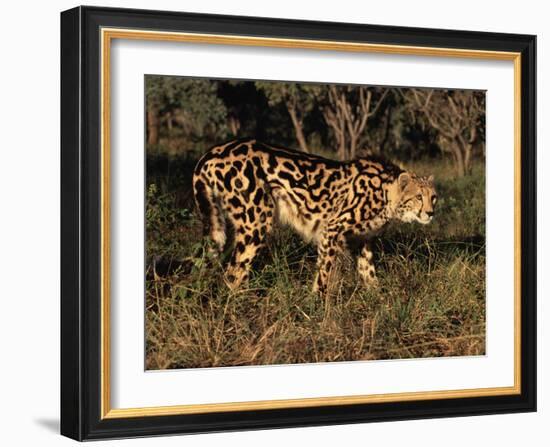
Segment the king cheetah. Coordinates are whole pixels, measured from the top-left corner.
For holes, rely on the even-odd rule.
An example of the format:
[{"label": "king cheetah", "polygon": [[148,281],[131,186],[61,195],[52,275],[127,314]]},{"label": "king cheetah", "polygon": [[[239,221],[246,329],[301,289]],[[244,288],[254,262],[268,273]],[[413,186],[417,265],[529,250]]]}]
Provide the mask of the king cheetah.
[{"label": "king cheetah", "polygon": [[204,234],[209,237],[219,254],[226,249],[228,226],[234,228],[233,249],[225,275],[225,280],[230,288],[235,289],[248,279],[252,262],[260,249],[265,245],[266,237],[276,221],[290,225],[304,240],[312,242],[317,246],[317,272],[313,288],[321,294],[326,292],[338,253],[356,246],[356,264],[359,277],[367,287],[376,283],[375,270],[369,237],[379,231],[391,220],[428,224],[432,220],[437,197],[432,176],[420,177],[389,162],[367,157],[349,161],[337,161],[286,148],[270,145],[251,139],[234,141],[212,148],[199,160],[194,170],[193,181],[194,196],[203,221]]}]

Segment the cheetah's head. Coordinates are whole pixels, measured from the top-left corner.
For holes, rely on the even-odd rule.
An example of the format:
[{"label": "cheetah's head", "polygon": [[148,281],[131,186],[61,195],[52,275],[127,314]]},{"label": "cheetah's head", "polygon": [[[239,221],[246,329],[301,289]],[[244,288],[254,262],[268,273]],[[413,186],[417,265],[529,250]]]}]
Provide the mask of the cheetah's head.
[{"label": "cheetah's head", "polygon": [[431,222],[434,212],[435,205],[437,200],[437,194],[434,187],[433,176],[425,177],[420,177],[408,172],[402,172],[399,176],[396,182],[396,196],[394,214],[395,218],[408,223],[416,221],[422,224],[427,224]]}]

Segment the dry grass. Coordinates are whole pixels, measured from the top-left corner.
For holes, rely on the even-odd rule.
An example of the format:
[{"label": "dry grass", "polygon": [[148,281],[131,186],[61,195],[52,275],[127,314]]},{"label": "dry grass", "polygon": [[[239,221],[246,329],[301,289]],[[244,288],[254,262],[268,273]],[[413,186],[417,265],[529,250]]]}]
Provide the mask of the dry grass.
[{"label": "dry grass", "polygon": [[205,258],[192,256],[201,246],[201,230],[193,215],[172,216],[168,198],[160,200],[151,193],[148,209],[148,265],[146,289],[146,360],[148,369],[278,364],[448,356],[480,355],[485,353],[485,313],[484,180],[483,171],[479,167],[473,176],[458,180],[440,177],[438,183],[440,202],[433,225],[394,225],[376,240],[377,267],[380,284],[374,291],[360,288],[350,259],[342,259],[341,273],[331,296],[321,299],[310,291],[315,268],[315,250],[286,229],[279,229],[272,237],[247,289],[232,293],[223,286],[222,266]]}]

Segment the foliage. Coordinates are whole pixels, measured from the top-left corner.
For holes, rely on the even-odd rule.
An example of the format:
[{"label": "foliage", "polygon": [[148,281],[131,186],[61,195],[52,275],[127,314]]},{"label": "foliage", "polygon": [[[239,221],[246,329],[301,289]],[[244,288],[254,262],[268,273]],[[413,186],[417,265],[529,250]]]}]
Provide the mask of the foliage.
[{"label": "foliage", "polygon": [[285,105],[292,123],[299,146],[305,152],[310,152],[304,130],[304,122],[316,106],[317,98],[321,92],[321,87],[315,84],[276,82],[256,81],[255,86],[266,95],[270,106]]},{"label": "foliage", "polygon": [[183,78],[166,76],[146,76],[148,152],[183,156],[189,151],[200,152],[227,139],[246,136],[261,139],[273,144],[296,146],[306,152],[330,154],[331,158],[350,159],[370,153],[377,153],[406,161],[427,157],[442,156],[451,160],[459,177],[469,172],[475,158],[485,158],[485,93],[481,91],[407,88],[263,81],[217,80]]},{"label": "foliage", "polygon": [[146,262],[151,265],[162,259],[172,261],[178,257],[181,249],[181,238],[180,233],[185,231],[185,227],[188,226],[193,216],[188,208],[180,208],[175,205],[174,193],[159,194],[156,184],[151,184],[148,188],[146,196],[146,210],[145,214],[146,226]]},{"label": "foliage", "polygon": [[399,90],[403,97],[405,106],[409,108],[412,116],[418,118],[423,127],[428,130],[434,130],[438,144],[442,151],[452,156],[458,176],[462,176],[471,170],[473,151],[476,146],[481,147],[484,156],[485,102],[485,93],[481,91],[451,90],[439,89],[423,89],[411,88]]},{"label": "foliage", "polygon": [[[379,148],[368,147],[369,136],[368,127],[369,119],[375,116],[391,90],[386,88],[344,85],[330,85],[322,90],[322,96],[323,100],[322,111],[325,122],[331,129],[336,142],[338,156],[339,160],[348,160],[356,158],[359,149],[370,151],[374,148],[377,153]],[[387,131],[390,116],[386,115],[386,123],[384,127]],[[387,111],[392,110],[386,107]]]},{"label": "foliage", "polygon": [[228,132],[227,121],[228,112],[226,106],[218,96],[218,82],[205,79],[192,79],[164,76],[146,76],[146,87],[147,109],[157,116],[155,121],[165,126],[166,132],[169,137],[175,137],[184,135],[187,140],[194,143],[201,143],[205,140],[216,140],[225,138]]}]

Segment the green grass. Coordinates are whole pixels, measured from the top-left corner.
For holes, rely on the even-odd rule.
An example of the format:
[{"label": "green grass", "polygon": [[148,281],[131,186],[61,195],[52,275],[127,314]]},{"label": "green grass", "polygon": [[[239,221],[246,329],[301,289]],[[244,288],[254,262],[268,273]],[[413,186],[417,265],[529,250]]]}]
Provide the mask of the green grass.
[{"label": "green grass", "polygon": [[415,163],[414,170],[421,174],[435,172],[439,200],[434,221],[429,225],[392,223],[374,242],[379,287],[369,291],[361,287],[350,258],[342,258],[337,283],[331,295],[322,299],[310,291],[315,270],[315,248],[304,243],[288,228],[279,228],[273,233],[246,289],[231,292],[223,284],[223,268],[218,262],[195,256],[202,251],[201,227],[190,207],[176,206],[177,194],[167,187],[160,191],[150,186],[147,210],[146,357],[147,369],[271,364],[474,355],[483,355],[485,351],[485,193],[483,165],[476,165],[471,175],[460,179],[453,178],[449,166],[441,163]]}]

